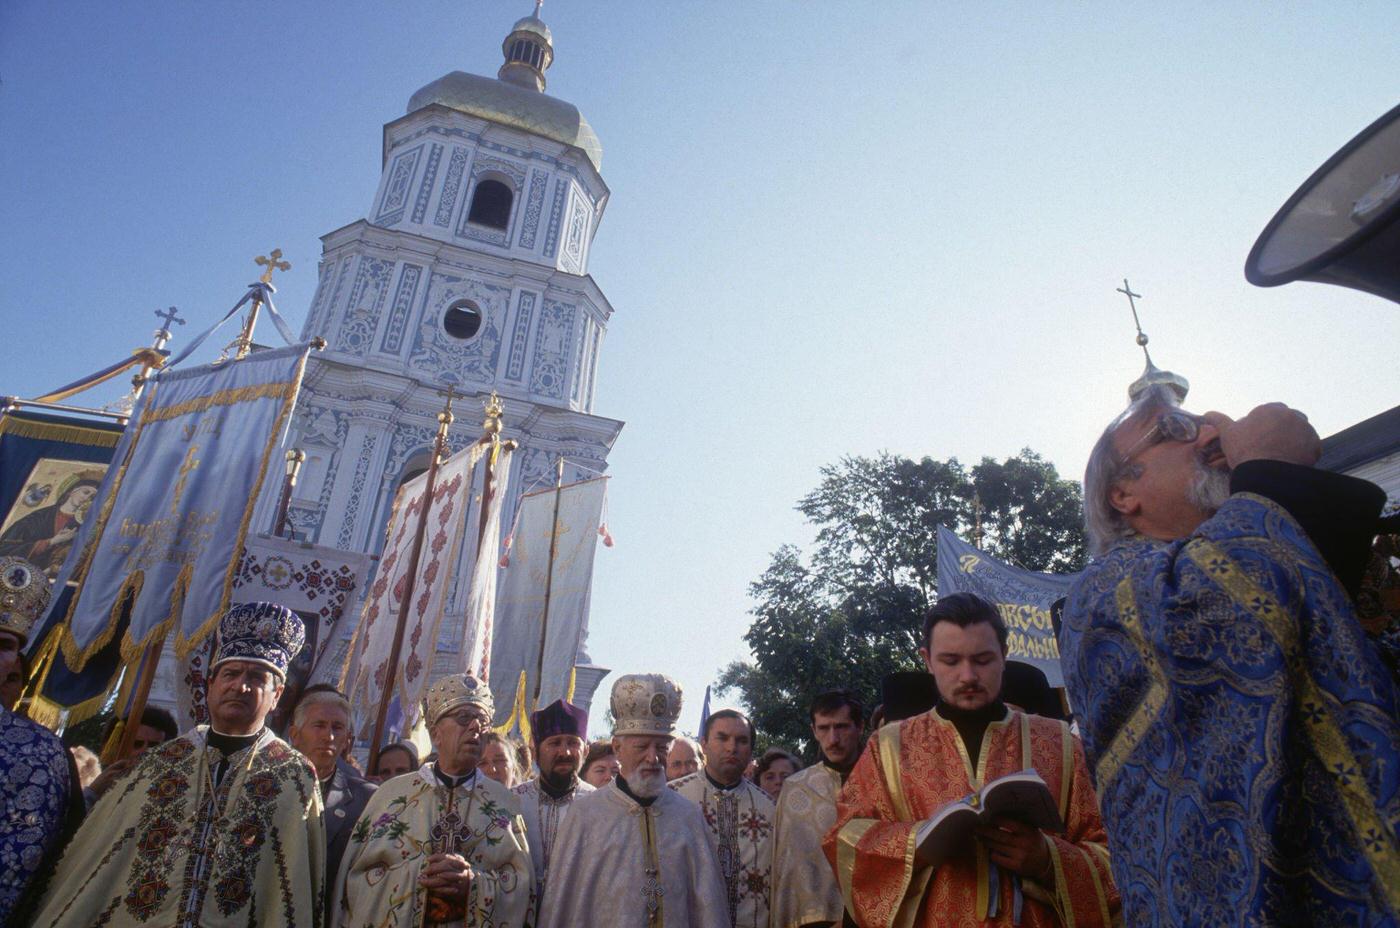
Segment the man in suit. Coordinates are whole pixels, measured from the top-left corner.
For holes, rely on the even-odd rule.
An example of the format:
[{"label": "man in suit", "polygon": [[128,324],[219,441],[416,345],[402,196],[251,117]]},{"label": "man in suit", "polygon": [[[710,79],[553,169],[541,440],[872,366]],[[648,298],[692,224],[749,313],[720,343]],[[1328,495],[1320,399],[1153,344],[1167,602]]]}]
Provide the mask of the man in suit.
[{"label": "man in suit", "polygon": [[288,733],[290,743],[310,761],[315,768],[323,800],[323,821],[327,845],[326,854],[325,906],[328,912],[336,877],[353,827],[376,788],[375,784],[357,775],[349,765],[339,761],[352,735],[351,708],[345,697],[334,689],[316,689],[306,693],[294,711]]}]

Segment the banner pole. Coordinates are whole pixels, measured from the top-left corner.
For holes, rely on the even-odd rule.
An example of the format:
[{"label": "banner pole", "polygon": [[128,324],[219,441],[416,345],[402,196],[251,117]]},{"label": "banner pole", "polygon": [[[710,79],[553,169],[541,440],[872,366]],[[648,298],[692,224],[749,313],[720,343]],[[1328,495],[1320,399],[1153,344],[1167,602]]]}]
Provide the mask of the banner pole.
[{"label": "banner pole", "polygon": [[[388,706],[393,697],[406,622],[414,591],[414,584],[428,525],[428,516],[431,506],[438,468],[447,447],[447,433],[454,419],[451,409],[453,394],[450,385],[446,394],[447,398],[443,411],[438,414],[438,427],[426,477],[422,506],[416,527],[405,579],[405,584],[387,665],[387,675],[376,714],[368,760],[368,768],[371,774],[376,769],[382,742]],[[410,707],[400,707],[406,713]]]},{"label": "banner pole", "polygon": [[542,681],[552,590],[553,572],[557,554],[559,531],[559,514],[561,503],[565,460],[562,453],[557,464],[555,494],[547,570],[543,610],[534,691],[532,703],[537,708],[542,686]]},{"label": "banner pole", "polygon": [[133,746],[140,724],[140,719],[146,707],[168,630],[156,638],[147,648],[138,665],[138,674],[133,697],[129,704],[125,715],[114,729],[112,735],[102,750],[101,763],[105,766],[126,756]]}]

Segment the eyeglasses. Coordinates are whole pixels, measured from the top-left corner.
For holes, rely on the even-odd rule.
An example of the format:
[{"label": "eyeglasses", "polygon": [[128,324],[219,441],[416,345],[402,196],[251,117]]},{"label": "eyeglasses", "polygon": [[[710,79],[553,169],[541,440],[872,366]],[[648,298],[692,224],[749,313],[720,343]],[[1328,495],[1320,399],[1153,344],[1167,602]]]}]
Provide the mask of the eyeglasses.
[{"label": "eyeglasses", "polygon": [[1125,470],[1129,466],[1136,455],[1146,448],[1165,441],[1171,441],[1187,443],[1194,442],[1199,436],[1200,426],[1204,419],[1180,410],[1174,410],[1160,415],[1153,427],[1128,449],[1119,461],[1119,470]]},{"label": "eyeglasses", "polygon": [[484,716],[467,710],[447,713],[439,717],[439,721],[446,719],[452,721],[460,727],[468,731],[480,732],[488,726],[489,720]]}]

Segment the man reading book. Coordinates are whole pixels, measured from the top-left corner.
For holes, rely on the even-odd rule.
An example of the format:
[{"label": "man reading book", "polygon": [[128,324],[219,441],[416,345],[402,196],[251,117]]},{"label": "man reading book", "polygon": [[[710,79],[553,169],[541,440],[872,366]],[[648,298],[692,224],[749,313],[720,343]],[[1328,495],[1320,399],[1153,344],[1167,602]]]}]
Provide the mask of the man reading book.
[{"label": "man reading book", "polygon": [[[1120,906],[1111,876],[1104,832],[1079,741],[1064,723],[1009,708],[1000,698],[1008,630],[994,605],[970,593],[946,596],[926,614],[920,655],[936,682],[941,702],[932,710],[878,730],[839,795],[836,824],[822,845],[836,872],[847,911],[860,926],[929,926],[1018,925],[1034,928],[1059,925],[1108,926]],[[1043,791],[1030,775],[1020,779],[1031,783],[1002,795],[1024,793],[1025,799],[998,803],[999,814],[980,817],[954,847],[947,846],[948,829],[932,827],[951,803],[979,804],[973,796],[993,781],[1031,769],[1045,785]],[[1041,805],[1046,791],[1063,828],[1049,833],[1028,822],[1053,823]]]}]

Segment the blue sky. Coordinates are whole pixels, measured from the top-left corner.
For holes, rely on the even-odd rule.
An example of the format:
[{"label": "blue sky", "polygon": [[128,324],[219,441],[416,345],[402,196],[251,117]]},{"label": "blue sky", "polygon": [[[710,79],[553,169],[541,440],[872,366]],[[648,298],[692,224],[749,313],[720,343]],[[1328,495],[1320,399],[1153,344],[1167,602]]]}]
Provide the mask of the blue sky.
[{"label": "blue sky", "polygon": [[[810,538],[793,505],[840,456],[880,451],[970,460],[1034,448],[1077,477],[1091,443],[1142,366],[1119,285],[1132,279],[1157,361],[1191,378],[1193,407],[1238,413],[1275,398],[1305,409],[1324,436],[1397,403],[1398,308],[1365,294],[1305,283],[1264,291],[1243,281],[1243,259],[1266,221],[1315,167],[1400,98],[1393,57],[1400,7],[1390,3],[685,3],[546,0],[557,53],[548,91],[579,106],[600,135],[611,197],[589,268],[616,308],[602,355],[596,412],[628,422],[612,456],[611,524],[618,547],[599,550],[593,609],[593,656],[615,670],[672,672],[689,693],[688,728],[706,683],[744,650],[749,585],[779,545]],[[143,3],[10,1],[0,6],[0,305],[4,393],[33,395],[103,365],[149,339],[153,310],[175,303],[190,320],[179,339],[225,312],[252,278],[251,257],[281,246],[294,268],[279,280],[278,307],[299,327],[314,290],[320,235],[365,216],[378,179],[382,124],[398,117],[415,89],[453,69],[495,75],[503,37],[530,2]]]}]

